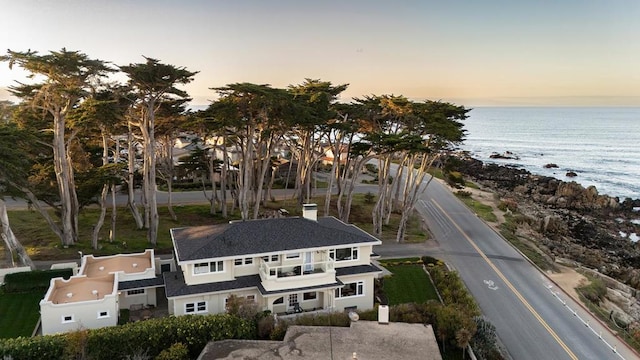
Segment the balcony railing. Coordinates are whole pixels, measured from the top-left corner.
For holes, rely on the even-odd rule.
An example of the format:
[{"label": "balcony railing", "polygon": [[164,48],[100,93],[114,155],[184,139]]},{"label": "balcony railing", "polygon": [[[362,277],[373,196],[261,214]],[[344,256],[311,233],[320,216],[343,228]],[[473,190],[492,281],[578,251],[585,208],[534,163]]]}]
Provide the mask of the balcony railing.
[{"label": "balcony railing", "polygon": [[271,280],[287,278],[311,276],[315,274],[322,274],[334,271],[334,262],[333,260],[304,264],[280,266],[272,266],[262,260],[261,259],[260,268],[260,274],[263,280]]}]

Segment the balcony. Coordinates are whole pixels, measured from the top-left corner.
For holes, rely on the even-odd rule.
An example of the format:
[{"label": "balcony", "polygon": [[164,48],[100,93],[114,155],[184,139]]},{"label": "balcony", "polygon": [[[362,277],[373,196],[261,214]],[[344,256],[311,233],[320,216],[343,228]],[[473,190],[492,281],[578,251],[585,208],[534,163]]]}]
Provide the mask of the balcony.
[{"label": "balcony", "polygon": [[290,288],[321,285],[335,282],[335,272],[333,260],[304,264],[278,266],[270,265],[261,259],[259,271],[262,281],[263,286],[270,291],[281,290]]}]

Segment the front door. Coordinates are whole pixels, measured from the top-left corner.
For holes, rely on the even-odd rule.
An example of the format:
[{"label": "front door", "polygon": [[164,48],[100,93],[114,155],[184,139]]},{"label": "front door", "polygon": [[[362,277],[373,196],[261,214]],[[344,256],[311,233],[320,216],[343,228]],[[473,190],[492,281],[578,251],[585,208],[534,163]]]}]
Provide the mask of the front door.
[{"label": "front door", "polygon": [[298,298],[298,294],[296,293],[292,294],[289,294],[288,299],[287,308],[287,312],[294,312],[299,305]]}]

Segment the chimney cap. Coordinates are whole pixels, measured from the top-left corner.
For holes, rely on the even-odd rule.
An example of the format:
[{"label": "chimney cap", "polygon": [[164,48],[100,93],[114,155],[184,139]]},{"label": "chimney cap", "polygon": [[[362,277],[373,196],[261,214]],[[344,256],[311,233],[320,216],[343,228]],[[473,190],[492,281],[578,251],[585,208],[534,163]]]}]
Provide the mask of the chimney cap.
[{"label": "chimney cap", "polygon": [[313,203],[309,204],[303,204],[303,209],[308,210],[317,210],[317,204]]}]

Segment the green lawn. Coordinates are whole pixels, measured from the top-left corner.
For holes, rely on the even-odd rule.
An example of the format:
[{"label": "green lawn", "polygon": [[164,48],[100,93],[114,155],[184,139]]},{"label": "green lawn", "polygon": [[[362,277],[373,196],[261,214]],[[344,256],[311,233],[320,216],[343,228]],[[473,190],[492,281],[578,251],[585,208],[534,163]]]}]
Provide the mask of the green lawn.
[{"label": "green lawn", "polygon": [[394,274],[389,277],[385,277],[383,283],[383,289],[389,300],[389,305],[394,305],[413,302],[418,303],[423,303],[429,300],[437,300],[438,298],[435,290],[429,278],[423,269],[421,265],[397,265],[393,266],[384,266]]},{"label": "green lawn", "polygon": [[31,336],[39,317],[39,303],[44,294],[40,291],[25,293],[4,293],[0,294],[0,338],[11,338],[21,336]]}]

